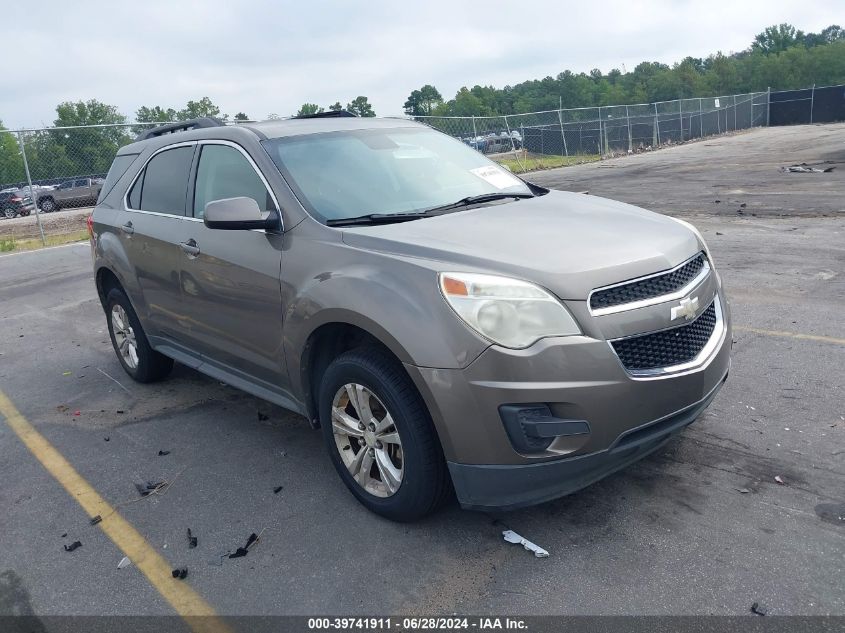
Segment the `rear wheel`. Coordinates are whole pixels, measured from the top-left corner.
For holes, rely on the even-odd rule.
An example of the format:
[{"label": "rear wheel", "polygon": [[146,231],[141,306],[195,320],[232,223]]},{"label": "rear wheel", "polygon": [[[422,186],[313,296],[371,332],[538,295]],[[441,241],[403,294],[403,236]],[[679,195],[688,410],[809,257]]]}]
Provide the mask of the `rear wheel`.
[{"label": "rear wheel", "polygon": [[107,295],[106,308],[109,333],[114,349],[123,368],[130,377],[139,382],[146,383],[161,380],[169,374],[173,366],[173,360],[153,350],[128,299],[123,291],[117,288],[112,288]]},{"label": "rear wheel", "polygon": [[10,219],[14,219],[12,218],[16,217],[17,213],[15,209],[11,207],[8,207],[3,210],[3,214],[5,218]]},{"label": "rear wheel", "polygon": [[450,489],[448,475],[438,438],[425,405],[401,364],[387,354],[377,349],[360,349],[343,353],[331,363],[323,376],[319,397],[320,420],[325,442],[336,470],[348,488],[365,507],[378,514],[395,521],[410,521],[418,519],[435,510],[445,499]]},{"label": "rear wheel", "polygon": [[46,198],[46,199],[39,201],[39,203],[41,210],[47,213],[54,212],[57,208],[57,206],[52,198]]}]

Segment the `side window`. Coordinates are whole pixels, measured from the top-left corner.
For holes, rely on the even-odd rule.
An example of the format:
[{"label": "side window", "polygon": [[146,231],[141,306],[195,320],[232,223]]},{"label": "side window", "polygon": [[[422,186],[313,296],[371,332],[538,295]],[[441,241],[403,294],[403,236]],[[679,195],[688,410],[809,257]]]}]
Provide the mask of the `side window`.
[{"label": "side window", "polygon": [[254,199],[262,211],[268,211],[276,208],[265,185],[248,160],[235,148],[224,145],[207,144],[202,146],[196,178],[193,213],[196,218],[203,217],[206,204],[215,200],[237,197],[249,197]]},{"label": "side window", "polygon": [[77,187],[88,187],[89,185],[89,180],[87,179],[82,179],[75,181],[74,186]]},{"label": "side window", "polygon": [[184,215],[188,178],[194,147],[190,146],[166,150],[154,156],[147,164],[143,172],[136,181],[128,197],[129,207],[134,209],[176,215]]}]

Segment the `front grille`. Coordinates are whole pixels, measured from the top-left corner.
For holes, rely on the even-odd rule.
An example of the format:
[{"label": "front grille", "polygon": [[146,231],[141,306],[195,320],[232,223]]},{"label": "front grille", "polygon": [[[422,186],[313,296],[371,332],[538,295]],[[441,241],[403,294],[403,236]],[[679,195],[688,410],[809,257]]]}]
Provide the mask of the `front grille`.
[{"label": "front grille", "polygon": [[696,320],[686,325],[666,330],[619,340],[611,343],[626,370],[633,371],[670,367],[691,361],[696,358],[712,336],[717,322],[716,305],[715,300]]},{"label": "front grille", "polygon": [[595,310],[634,302],[670,294],[684,287],[700,273],[705,264],[705,254],[702,252],[679,268],[662,275],[658,275],[605,289],[593,292],[590,298],[590,307]]}]

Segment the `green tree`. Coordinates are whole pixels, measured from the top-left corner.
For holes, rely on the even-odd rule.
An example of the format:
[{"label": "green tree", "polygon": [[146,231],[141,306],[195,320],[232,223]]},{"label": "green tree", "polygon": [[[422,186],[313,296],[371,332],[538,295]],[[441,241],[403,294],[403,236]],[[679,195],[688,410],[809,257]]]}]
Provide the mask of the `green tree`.
[{"label": "green tree", "polygon": [[242,112],[238,112],[238,113],[234,115],[234,120],[237,121],[246,121],[250,120],[248,115]]},{"label": "green tree", "polygon": [[328,107],[329,111],[341,111],[343,108],[342,104],[338,101]]},{"label": "green tree", "polygon": [[[203,117],[220,117],[220,108],[213,103],[208,97],[204,97],[197,101],[189,100],[185,108],[177,112],[177,120],[186,120]],[[222,118],[225,120],[227,118],[225,114]]]},{"label": "green tree", "polygon": [[347,104],[346,110],[361,117],[375,117],[376,115],[366,96],[359,96]]},{"label": "green tree", "polygon": [[411,92],[403,107],[406,114],[413,116],[427,116],[432,114],[437,106],[443,103],[443,97],[435,87],[428,83],[419,89]]},{"label": "green tree", "polygon": [[793,46],[803,43],[804,37],[804,33],[788,23],[779,24],[768,27],[761,33],[755,36],[752,46],[752,50],[756,50],[761,52],[766,55],[782,52]]},{"label": "green tree", "polygon": [[[106,104],[94,99],[86,101],[64,102],[56,107],[57,117],[54,122],[56,128],[72,128],[51,130],[46,134],[40,134],[33,138],[34,157],[31,168],[33,179],[69,176],[103,174],[107,172],[118,149],[132,140],[125,116],[119,113],[116,106]],[[80,128],[76,126],[99,126]]]},{"label": "green tree", "polygon": [[325,112],[323,108],[316,104],[310,103],[304,103],[297,112],[294,116],[306,116],[320,113]]},{"label": "green tree", "polygon": [[25,172],[17,136],[7,131],[0,120],[0,188],[4,188],[10,185],[19,183],[25,180]]}]

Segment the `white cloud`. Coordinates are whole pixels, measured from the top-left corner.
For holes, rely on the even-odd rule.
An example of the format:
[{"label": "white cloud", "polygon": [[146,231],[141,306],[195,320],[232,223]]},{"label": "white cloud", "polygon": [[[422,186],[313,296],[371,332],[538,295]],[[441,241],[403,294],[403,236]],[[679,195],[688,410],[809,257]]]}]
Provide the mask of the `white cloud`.
[{"label": "white cloud", "polygon": [[464,3],[435,0],[417,4],[375,1],[367,3],[314,2],[306,6],[291,3],[218,0],[206,2],[79,2],[72,5],[56,0],[40,0],[6,7],[4,23],[16,25],[4,33],[5,51],[17,51],[16,59],[4,55],[6,84],[0,96],[0,117],[7,127],[36,126],[53,122],[55,105],[61,101],[94,98],[116,105],[130,118],[141,104],[180,108],[187,100],[208,96],[230,115],[241,110],[258,119],[270,113],[291,114],[305,101],[327,105],[366,94],[379,114],[399,114],[409,91],[432,82],[448,99],[463,85],[490,84],[498,87],[571,69],[576,72],[634,66],[644,60],[672,63],[686,56],[743,50],[766,25],[787,21],[806,31],[817,31],[832,23],[845,24],[845,11],[825,2],[796,3],[792,0],[637,2],[492,1]]}]

